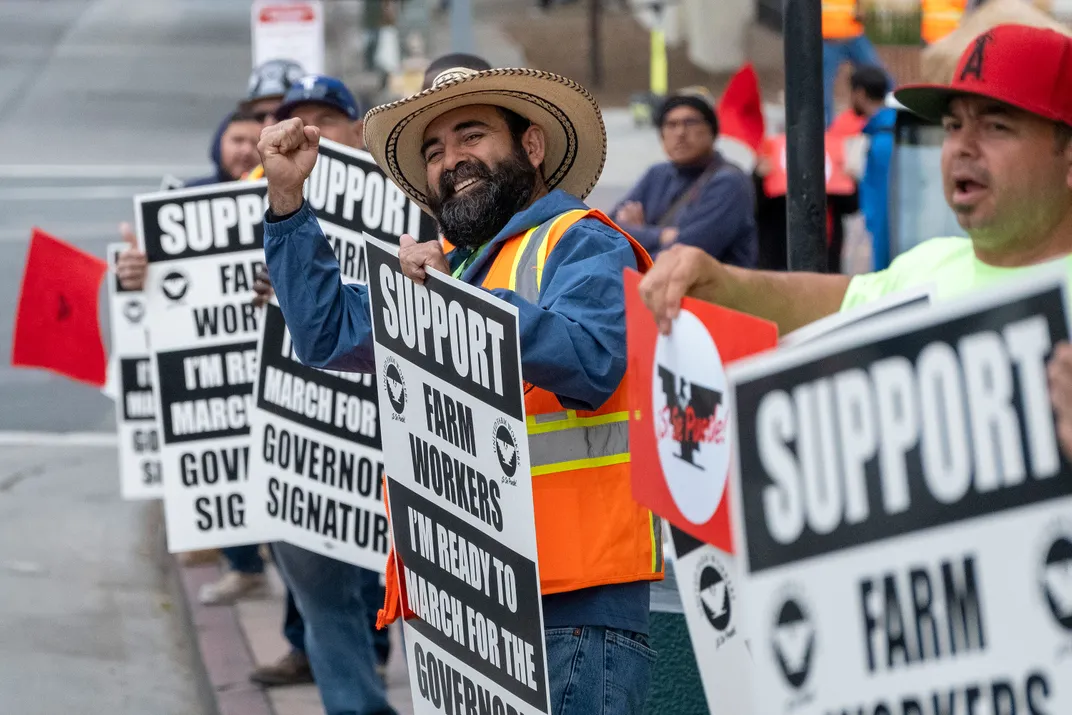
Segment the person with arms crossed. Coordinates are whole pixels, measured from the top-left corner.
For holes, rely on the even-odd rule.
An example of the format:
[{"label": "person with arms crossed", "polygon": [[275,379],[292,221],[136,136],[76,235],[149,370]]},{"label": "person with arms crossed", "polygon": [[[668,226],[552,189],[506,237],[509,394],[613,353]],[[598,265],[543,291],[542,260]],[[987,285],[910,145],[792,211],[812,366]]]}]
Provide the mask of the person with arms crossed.
[{"label": "person with arms crossed", "polygon": [[[474,70],[459,67],[443,71],[428,91],[369,111],[364,129],[368,150],[409,197],[433,214],[452,250],[445,255],[438,240],[421,243],[403,235],[398,258],[407,277],[421,283],[432,269],[485,289],[518,309],[523,378],[533,387],[526,394],[526,413],[581,450],[564,463],[561,449],[548,451],[530,438],[536,527],[552,710],[557,715],[628,715],[642,712],[655,655],[647,643],[650,582],[663,578],[660,522],[632,499],[629,468],[623,269],[649,269],[650,259],[642,247],[605,216],[582,203],[602,172],[607,138],[598,106],[590,94],[569,79],[533,69]],[[265,245],[268,267],[299,358],[316,367],[367,372],[375,369],[369,295],[364,286],[342,285],[338,262],[301,190],[315,162],[319,130],[293,118],[265,131],[259,147],[269,184]],[[402,607],[395,582],[389,580],[382,622],[396,619]]]},{"label": "person with arms crossed", "polygon": [[714,146],[720,130],[713,99],[700,92],[683,91],[669,97],[655,116],[663,147],[669,161],[651,167],[611,213],[616,221],[642,244],[654,256],[674,244],[692,245],[704,249],[710,255],[732,265],[756,267],[759,247],[755,214],[756,202],[751,179],[721,155]]}]

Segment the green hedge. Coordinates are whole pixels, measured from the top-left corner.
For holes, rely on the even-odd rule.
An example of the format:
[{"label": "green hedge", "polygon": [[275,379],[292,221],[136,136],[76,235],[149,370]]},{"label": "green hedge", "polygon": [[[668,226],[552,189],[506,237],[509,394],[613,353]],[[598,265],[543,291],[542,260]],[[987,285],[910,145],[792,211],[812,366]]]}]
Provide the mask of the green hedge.
[{"label": "green hedge", "polygon": [[922,44],[921,29],[922,12],[918,7],[910,10],[898,8],[891,8],[880,2],[861,2],[860,6],[866,33],[875,45],[909,46]]}]

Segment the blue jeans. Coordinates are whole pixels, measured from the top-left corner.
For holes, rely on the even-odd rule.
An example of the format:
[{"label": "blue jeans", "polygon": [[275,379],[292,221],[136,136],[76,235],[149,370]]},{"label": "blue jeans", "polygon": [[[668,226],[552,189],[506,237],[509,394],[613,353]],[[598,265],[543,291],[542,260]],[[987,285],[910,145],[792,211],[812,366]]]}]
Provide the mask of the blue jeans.
[{"label": "blue jeans", "polygon": [[240,546],[222,548],[221,551],[233,571],[250,574],[258,574],[264,572],[264,564],[257,545],[244,545]]},{"label": "blue jeans", "polygon": [[305,648],[327,715],[397,715],[387,702],[384,684],[374,669],[377,659],[369,626],[371,613],[382,604],[382,589],[378,602],[366,603],[366,594],[372,594],[371,581],[378,591],[380,574],[284,543],[277,543],[273,546],[276,560],[305,624]]},{"label": "blue jeans", "polygon": [[305,653],[305,626],[300,613],[297,609],[292,592],[288,588],[287,593],[283,629],[283,634],[286,639],[294,650]]},{"label": "blue jeans", "polygon": [[652,669],[656,659],[656,652],[649,647],[645,636],[615,629],[587,626],[572,628],[553,628],[545,630],[546,647],[552,715],[640,715],[644,712]]},{"label": "blue jeans", "polygon": [[[379,605],[383,603],[385,595],[385,588],[379,584],[379,577],[374,578],[365,578],[362,589],[363,600],[368,605],[369,625],[374,649],[379,663],[386,664],[390,654],[390,638],[388,630],[376,630],[377,612]],[[292,594],[288,586],[287,591],[283,630],[283,635],[294,650],[305,653],[305,626]]]},{"label": "blue jeans", "polygon": [[882,63],[872,43],[865,34],[848,40],[838,41],[823,40],[823,72],[825,116],[826,126],[829,127],[834,118],[834,86],[841,65],[846,62],[850,62],[854,67],[869,66],[882,67]]}]

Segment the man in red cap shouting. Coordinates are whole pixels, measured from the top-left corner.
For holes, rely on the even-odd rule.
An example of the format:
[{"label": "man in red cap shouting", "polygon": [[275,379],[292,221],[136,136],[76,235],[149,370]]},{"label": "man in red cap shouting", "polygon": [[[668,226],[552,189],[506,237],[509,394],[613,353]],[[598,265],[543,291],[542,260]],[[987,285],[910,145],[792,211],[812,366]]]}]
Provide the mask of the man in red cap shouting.
[{"label": "man in red cap shouting", "polygon": [[[970,238],[935,238],[898,257],[885,271],[857,276],[759,272],[724,265],[697,249],[679,245],[662,254],[641,284],[641,294],[665,333],[669,331],[683,296],[691,296],[773,320],[783,334],[823,317],[914,286],[934,283],[939,298],[951,297],[1023,273],[1040,264],[1063,259],[1072,274],[1072,118],[1072,39],[1051,30],[1003,24],[977,37],[962,56],[950,86],[908,86],[894,92],[898,101],[922,117],[942,124],[945,130],[941,164],[945,198]],[[1072,346],[1058,346],[1051,364],[1052,391],[1063,449],[1072,459]]]}]

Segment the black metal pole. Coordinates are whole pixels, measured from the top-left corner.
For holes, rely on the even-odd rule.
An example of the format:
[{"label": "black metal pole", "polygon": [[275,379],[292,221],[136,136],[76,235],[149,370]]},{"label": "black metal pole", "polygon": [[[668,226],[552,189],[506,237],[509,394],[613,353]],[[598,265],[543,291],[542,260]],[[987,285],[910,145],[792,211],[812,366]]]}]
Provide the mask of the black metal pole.
[{"label": "black metal pole", "polygon": [[824,143],[825,125],[822,71],[821,3],[817,0],[784,0],[784,36],[787,139],[787,206],[788,266],[790,270],[827,272],[826,237],[825,148]]},{"label": "black metal pole", "polygon": [[590,43],[589,52],[591,85],[595,88],[601,88],[603,83],[603,75],[601,45],[601,0],[589,0],[589,39]]}]

